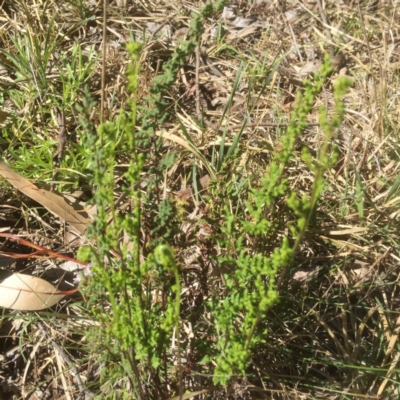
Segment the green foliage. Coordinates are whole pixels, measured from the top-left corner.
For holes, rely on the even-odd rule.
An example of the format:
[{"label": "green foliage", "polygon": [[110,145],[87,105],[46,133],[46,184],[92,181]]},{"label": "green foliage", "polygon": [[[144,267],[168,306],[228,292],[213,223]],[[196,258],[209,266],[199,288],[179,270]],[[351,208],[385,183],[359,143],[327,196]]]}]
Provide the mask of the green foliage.
[{"label": "green foliage", "polygon": [[[92,312],[102,327],[89,332],[90,341],[107,348],[107,357],[98,361],[109,364],[103,376],[104,383],[109,379],[115,381],[117,376],[110,357],[121,360],[119,373],[129,380],[140,398],[146,398],[150,389],[144,383],[143,372],[160,377],[162,361],[167,359],[173,328],[178,338],[178,356],[179,350],[180,278],[172,250],[165,244],[155,245],[169,236],[171,226],[166,223],[173,215],[173,206],[168,200],[158,203],[152,200],[151,194],[164,168],[171,164],[173,158],[169,157],[154,170],[156,178],[150,186],[143,205],[140,192],[136,188],[145,160],[144,153],[138,152],[138,146],[151,147],[155,129],[167,116],[163,97],[176,79],[179,69],[194,49],[203,29],[202,20],[221,8],[225,2],[221,1],[214,7],[209,3],[194,17],[188,40],[183,42],[163,68],[164,73],[155,79],[145,106],[138,106],[137,93],[141,45],[133,43],[127,46],[132,62],[127,71],[129,86],[132,96],[128,118],[122,113],[117,121],[101,125],[96,132],[88,128],[85,136],[87,148],[96,149],[90,156],[90,165],[93,175],[93,183],[96,188],[94,201],[97,207],[96,220],[89,232],[89,236],[96,240],[96,247],[91,248],[91,269],[93,274],[85,291]],[[121,150],[131,155],[128,171],[124,175],[126,184],[122,189],[131,201],[131,212],[120,216],[114,208],[114,167],[117,150],[118,131],[122,133]],[[145,261],[141,261],[141,227],[143,210],[148,212],[150,216],[158,215],[157,219],[164,231],[160,233],[153,229],[152,234],[157,233],[160,240],[152,240],[153,253],[148,254]],[[111,310],[103,310],[108,298]],[[154,391],[160,390],[156,379]],[[165,371],[166,377],[175,370]],[[125,239],[122,244],[119,239],[122,235]]]},{"label": "green foliage", "polygon": [[167,105],[163,97],[175,82],[180,68],[184,66],[188,56],[193,53],[201,35],[204,31],[203,21],[215,13],[222,10],[227,3],[227,0],[220,0],[214,5],[209,1],[202,7],[198,13],[192,13],[192,22],[190,25],[186,40],[180,40],[180,46],[176,48],[170,59],[163,65],[163,73],[155,78],[150,90],[150,94],[145,98],[146,104],[139,107],[141,113],[138,119],[141,129],[139,135],[141,139],[147,141],[149,137],[153,137],[155,128],[163,123],[166,119],[168,115],[167,110]]},{"label": "green foliage", "polygon": [[79,96],[81,89],[87,85],[95,68],[96,57],[94,47],[91,46],[86,57],[83,53],[82,47],[80,45],[74,44],[71,50],[71,54],[61,53],[59,65],[60,73],[60,77],[62,84],[62,99],[58,101],[60,107],[66,108],[70,108],[74,106],[80,96]]},{"label": "green foliage", "polygon": [[[151,372],[158,369],[172,330],[176,323],[179,313],[179,306],[171,300],[176,296],[178,303],[180,289],[172,254],[163,247],[157,249],[155,256],[149,255],[145,262],[140,263],[140,193],[134,188],[139,179],[144,160],[143,156],[137,153],[135,140],[136,120],[136,92],[139,69],[138,57],[140,53],[140,46],[130,45],[128,48],[133,62],[129,70],[129,88],[134,91],[131,105],[130,118],[120,117],[119,128],[113,123],[104,124],[98,128],[98,139],[94,132],[89,133],[87,139],[90,146],[101,142],[104,146],[98,146],[91,162],[94,175],[93,182],[96,186],[95,201],[98,210],[96,222],[91,229],[90,236],[96,239],[97,248],[92,250],[92,270],[94,275],[87,290],[92,305],[95,300],[93,311],[102,326],[102,330],[92,333],[102,337],[101,343],[110,344],[108,351],[120,360],[123,372],[130,380],[142,398],[145,392],[138,367],[138,362],[143,362]],[[122,216],[117,214],[113,204],[114,182],[114,172],[116,133],[120,128],[123,133],[122,143],[123,149],[132,155],[128,170],[125,174],[126,185],[122,189],[131,200],[132,211]],[[102,308],[102,294],[105,289],[112,308],[106,314]],[[158,300],[163,290],[169,301],[164,305]],[[168,275],[170,271],[175,275],[176,285],[165,285],[172,278]],[[119,240],[120,235],[125,235],[126,240],[122,245]],[[112,378],[108,372],[104,378]],[[111,253],[117,254],[115,258],[111,258]],[[111,215],[113,223],[108,223]]]},{"label": "green foliage", "polygon": [[[6,155],[10,155],[14,160],[14,166],[18,172],[22,172],[27,177],[49,182],[54,175],[55,169],[53,160],[58,144],[54,134],[58,128],[59,123],[56,114],[56,109],[63,111],[67,122],[74,120],[71,112],[81,95],[83,87],[89,84],[96,67],[96,57],[93,45],[84,51],[81,45],[75,43],[67,49],[61,46],[66,37],[88,21],[87,19],[73,25],[63,33],[56,26],[55,14],[46,26],[46,30],[36,32],[37,28],[30,19],[26,30],[14,34],[10,33],[10,39],[13,44],[8,50],[0,49],[0,55],[5,66],[15,78],[9,87],[0,89],[4,101],[8,100],[18,112],[13,117],[13,124],[4,128],[2,143],[7,144]],[[57,178],[63,185],[64,190],[66,184],[76,187],[79,179],[86,177],[81,171],[87,171],[87,151],[78,143],[71,143],[65,150]],[[80,111],[85,115],[94,104],[86,104]]]},{"label": "green foliage", "polygon": [[[306,81],[304,94],[299,94],[287,131],[281,138],[282,150],[276,154],[267,172],[261,180],[261,186],[251,191],[249,197],[245,202],[247,211],[241,220],[225,206],[225,218],[226,224],[219,239],[219,244],[222,249],[229,249],[234,242],[234,253],[218,261],[231,265],[231,273],[224,275],[225,283],[229,294],[223,299],[216,297],[210,305],[215,318],[215,324],[218,335],[215,357],[217,365],[214,374],[214,383],[226,384],[232,375],[239,373],[244,375],[252,350],[259,344],[266,340],[266,331],[258,328],[264,315],[278,299],[278,293],[276,289],[276,274],[289,267],[300,244],[311,215],[324,184],[323,173],[336,161],[334,157],[328,158],[327,153],[331,138],[336,128],[341,124],[344,114],[342,98],[350,82],[340,78],[334,89],[336,106],[333,119],[329,122],[324,111],[321,115],[321,125],[326,135],[325,141],[318,160],[314,162],[308,153],[304,152],[303,157],[310,169],[315,175],[314,184],[309,198],[304,195],[300,200],[296,193],[290,191],[285,174],[286,167],[294,157],[294,152],[297,139],[307,124],[306,118],[313,106],[316,98],[331,71],[329,59],[327,57],[320,73],[314,76],[313,82]],[[286,234],[279,217],[274,217],[274,209],[280,201],[284,200],[297,217],[297,226],[291,226],[290,234]],[[256,251],[248,246],[249,243],[259,243]]]},{"label": "green foliage", "polygon": [[[16,36],[11,36],[10,38],[14,45],[13,51],[6,51],[0,48],[0,53],[5,56],[9,68],[14,71],[17,78],[13,83],[21,83],[25,86],[25,90],[32,91],[42,102],[48,100],[47,96],[51,96],[53,100],[56,98],[51,80],[47,78],[52,66],[52,60],[54,53],[59,47],[61,42],[65,40],[65,37],[73,32],[80,26],[85,24],[92,18],[86,19],[74,25],[63,34],[58,31],[55,24],[55,14],[52,19],[48,22],[47,30],[38,34],[34,34],[36,27],[28,25],[27,30]],[[89,62],[83,65],[82,60],[82,51],[79,46],[74,45],[71,64],[66,60],[71,57],[61,53],[61,63],[66,68],[73,68],[77,58],[81,59],[79,60],[80,71],[76,71],[80,77],[91,73],[93,62],[93,50],[90,51]],[[70,75],[68,70],[66,76]]]},{"label": "green foliage", "polygon": [[[157,127],[163,124],[169,116],[169,104],[165,101],[165,96],[176,81],[180,69],[185,63],[187,59],[194,51],[204,30],[204,20],[222,9],[227,2],[219,0],[215,5],[208,3],[203,6],[198,13],[191,14],[193,19],[190,25],[186,40],[181,40],[179,45],[174,51],[171,57],[162,67],[163,73],[155,78],[149,90],[149,95],[144,97],[138,108],[138,115],[137,122],[140,127],[137,133],[137,146],[146,148],[146,155],[150,158],[156,158],[160,150],[161,140],[157,140],[155,134]],[[156,223],[149,236],[149,242],[145,244],[147,249],[152,250],[165,240],[170,240],[174,233],[175,228],[179,222],[177,218],[173,218],[172,215],[179,217],[174,211],[168,198],[160,203],[159,199],[158,186],[164,175],[164,170],[169,166],[164,161],[149,167],[149,174],[154,177],[149,183],[143,201],[144,213],[148,214]],[[206,166],[210,175],[215,176],[213,169],[201,153],[197,151],[187,134],[187,139],[200,159]]]},{"label": "green foliage", "polygon": [[[256,23],[247,34],[229,35],[235,22],[214,14],[228,1],[210,2],[199,12],[188,15],[187,3],[167,25],[155,24],[151,43],[129,43],[127,47],[131,60],[127,70],[127,92],[119,73],[125,53],[118,45],[124,36],[146,38],[147,22],[154,10],[139,7],[141,18],[132,24],[129,7],[109,6],[110,37],[105,86],[113,92],[108,108],[111,122],[97,128],[100,68],[96,59],[106,47],[97,34],[103,22],[98,7],[85,0],[68,0],[63,6],[51,2],[6,2],[2,14],[9,28],[2,37],[0,108],[10,114],[2,124],[0,146],[17,171],[37,183],[57,183],[59,192],[75,187],[94,197],[99,216],[91,228],[89,245],[80,249],[77,258],[90,264],[81,272],[83,301],[72,299],[47,316],[59,327],[58,317],[69,324],[61,342],[80,371],[88,371],[86,388],[97,392],[99,399],[162,399],[195,396],[202,387],[217,391],[203,398],[237,397],[236,386],[281,387],[283,398],[295,392],[302,397],[356,396],[362,394],[390,396],[399,381],[396,350],[391,344],[396,336],[396,250],[399,246],[398,212],[400,177],[396,169],[398,162],[396,99],[399,73],[389,59],[381,69],[389,84],[377,80],[374,56],[382,49],[373,48],[363,69],[344,62],[348,73],[353,75],[352,112],[341,134],[336,137],[344,116],[343,96],[350,84],[345,77],[330,81],[329,61],[303,86],[291,79],[281,79],[280,62],[294,61],[292,43],[283,40],[278,50],[273,25],[264,29]],[[31,230],[36,214],[42,236],[48,235],[55,219],[14,191],[0,190],[4,205],[0,213],[7,226]],[[340,56],[345,34],[367,41],[367,35],[381,31],[383,18],[359,18],[366,10],[342,16],[343,30],[330,46]],[[59,127],[56,108],[64,112],[69,139],[58,168],[53,168]],[[26,350],[38,335],[34,326],[29,322],[18,336],[22,358],[26,359]],[[159,138],[160,132],[175,126],[185,143],[181,148]],[[211,108],[194,117],[193,103],[198,102],[197,78]],[[191,25],[185,40],[174,44],[164,35],[187,24]],[[315,116],[321,97],[330,107],[319,115],[321,129],[303,129]],[[187,190],[175,197],[179,183],[193,183],[193,199],[186,200]],[[286,113],[294,86],[298,94],[289,122]],[[252,11],[242,2],[232,10],[239,16]],[[212,78],[212,67],[221,65],[225,77]],[[200,68],[194,64],[193,51],[197,45],[201,53]],[[378,11],[390,22],[394,11],[389,7]],[[38,368],[40,380],[52,379],[45,367]],[[24,314],[3,315],[3,329],[8,318],[27,318]],[[212,179],[205,186],[201,178],[206,170]],[[149,90],[149,78],[156,70],[157,76]],[[210,35],[201,36],[204,26],[211,27]],[[270,126],[267,115],[281,126]],[[12,338],[7,339],[6,347],[15,347]],[[355,102],[357,92],[366,97]],[[352,115],[360,116],[354,126]],[[41,384],[37,379],[31,392]],[[182,83],[184,69],[187,81]]]},{"label": "green foliage", "polygon": [[[137,94],[141,45],[135,44],[127,45],[133,63],[128,70],[128,87],[132,94],[128,116],[122,113],[116,121],[100,126],[96,135],[92,130],[87,136],[88,146],[97,146],[90,161],[93,172],[93,183],[96,187],[95,197],[98,213],[89,235],[96,240],[97,247],[90,250],[93,274],[85,291],[93,314],[102,327],[91,332],[92,340],[107,348],[106,356],[100,359],[108,365],[103,378],[116,380],[118,376],[125,375],[141,399],[163,390],[160,385],[162,379],[169,382],[181,378],[181,366],[174,366],[170,342],[173,330],[177,339],[178,360],[180,356],[181,279],[173,250],[165,242],[172,243],[173,232],[179,221],[179,214],[170,200],[157,201],[147,192],[145,199],[136,188],[146,159],[139,147],[150,149],[155,143],[151,139],[157,126],[167,117],[164,95],[175,81],[179,69],[188,55],[193,51],[202,28],[201,21],[215,9],[208,3],[194,18],[188,40],[183,42],[163,68],[163,74],[156,78],[144,105],[138,105]],[[304,150],[302,158],[316,178],[310,195],[300,197],[291,191],[285,174],[287,167],[293,159],[298,137],[307,125],[306,118],[331,71],[328,58],[319,72],[312,81],[305,82],[304,94],[299,95],[287,131],[281,138],[281,150],[276,153],[259,186],[252,189],[244,202],[246,208],[244,212],[236,211],[223,202],[238,200],[243,183],[228,185],[224,193],[225,198],[215,206],[214,213],[224,213],[217,239],[221,253],[216,260],[218,265],[228,265],[228,272],[223,274],[225,296],[211,295],[206,306],[210,312],[212,325],[209,330],[209,341],[202,344],[203,365],[213,361],[216,365],[213,371],[214,384],[226,384],[234,374],[244,374],[254,349],[267,340],[267,331],[261,322],[268,311],[278,301],[277,276],[280,271],[282,277],[294,258],[324,185],[323,174],[336,158],[328,156],[330,140],[343,118],[344,110],[341,98],[349,85],[347,81],[339,80],[334,89],[336,106],[333,119],[329,122],[324,111],[321,115],[321,125],[327,137],[316,161]],[[131,155],[129,167],[124,176],[125,185],[122,189],[131,202],[131,211],[121,216],[114,208],[114,167],[118,144]],[[144,259],[140,232],[144,222],[143,212],[156,223],[152,230],[153,240]],[[224,173],[226,166],[234,161],[242,129],[227,157],[218,159],[219,174]],[[274,209],[283,205],[292,216],[290,225],[284,227],[281,216],[274,214]],[[174,159],[172,154],[153,171],[156,176],[151,188],[155,188],[163,170]],[[148,374],[153,377],[154,388],[144,383]],[[214,198],[222,197],[213,191]],[[235,84],[239,84],[239,72]],[[111,309],[103,308],[110,303]],[[87,249],[82,256],[87,257]]]}]

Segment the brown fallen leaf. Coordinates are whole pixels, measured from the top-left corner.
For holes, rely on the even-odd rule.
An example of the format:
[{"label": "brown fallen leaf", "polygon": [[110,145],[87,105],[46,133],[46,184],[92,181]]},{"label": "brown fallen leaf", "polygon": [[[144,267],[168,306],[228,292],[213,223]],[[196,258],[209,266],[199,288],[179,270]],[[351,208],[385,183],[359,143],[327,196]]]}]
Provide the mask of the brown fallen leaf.
[{"label": "brown fallen leaf", "polygon": [[12,185],[26,195],[43,206],[55,215],[63,220],[68,224],[72,226],[77,233],[82,234],[86,229],[90,220],[81,215],[60,196],[52,192],[39,188],[28,180],[13,170],[2,160],[0,160],[0,174]]},{"label": "brown fallen leaf", "polygon": [[304,77],[308,75],[313,74],[318,71],[319,71],[321,63],[317,61],[318,62],[314,62],[310,61],[308,62],[300,68],[293,67],[298,70],[297,71],[297,72],[300,77]]},{"label": "brown fallen leaf", "polygon": [[233,32],[227,36],[227,40],[233,40],[241,38],[243,38],[252,34],[258,30],[258,27],[256,26],[248,26],[244,28],[243,28],[237,32]]},{"label": "brown fallen leaf", "polygon": [[200,178],[199,181],[200,185],[202,190],[207,190],[209,185],[209,183],[211,179],[209,175],[207,174]]},{"label": "brown fallen leaf", "polygon": [[77,291],[77,288],[71,291],[63,292],[58,291],[53,285],[43,279],[23,274],[16,273],[8,276],[8,271],[0,271],[0,279],[6,275],[0,284],[0,306],[8,309],[28,311],[41,310],[48,308],[56,304],[68,294],[71,294]]},{"label": "brown fallen leaf", "polygon": [[177,196],[176,196],[179,201],[183,203],[188,203],[191,198],[193,194],[193,193],[192,189],[188,188],[184,189],[183,189],[177,193]]}]

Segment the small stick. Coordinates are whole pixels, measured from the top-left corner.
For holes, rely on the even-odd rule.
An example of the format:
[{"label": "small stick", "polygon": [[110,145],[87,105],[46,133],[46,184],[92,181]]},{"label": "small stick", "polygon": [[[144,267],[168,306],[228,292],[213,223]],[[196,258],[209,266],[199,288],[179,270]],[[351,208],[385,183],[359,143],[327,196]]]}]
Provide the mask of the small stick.
[{"label": "small stick", "polygon": [[[323,23],[327,26],[329,26],[324,10],[322,5],[321,0],[317,0],[317,2],[319,10]],[[327,29],[325,30],[329,40],[332,43],[334,43],[331,33],[329,29]],[[333,58],[334,56],[334,47],[332,44],[329,46],[330,52],[330,57]]]},{"label": "small stick", "polygon": [[86,265],[89,263],[85,262],[79,261],[73,258],[56,252],[46,248],[30,242],[30,241],[26,240],[19,236],[12,234],[4,233],[0,233],[0,237],[3,237],[14,241],[21,245],[29,247],[38,251],[28,254],[20,254],[0,251],[0,254],[10,257],[17,258],[25,258],[34,257],[47,254],[50,258],[54,258],[63,259],[68,261],[72,261],[82,265]]},{"label": "small stick", "polygon": [[[107,28],[107,0],[103,0],[103,34],[102,63],[101,86],[101,96],[100,119],[101,125],[104,121],[104,114],[105,92],[105,80],[106,58],[106,50]],[[102,147],[104,143],[100,143],[100,147]]]},{"label": "small stick", "polygon": [[[233,131],[235,130],[243,127],[243,124],[231,125],[233,126],[227,127],[219,127],[216,125],[208,121],[204,121],[207,126],[217,131],[224,132],[225,130],[229,131]],[[246,122],[245,127],[260,127],[264,126],[269,127],[287,127],[291,124],[287,123],[247,123]],[[307,127],[319,126],[321,124],[317,123],[309,123],[311,124],[307,124]]]},{"label": "small stick", "polygon": [[295,45],[295,47],[297,51],[300,60],[303,64],[303,59],[298,45],[294,31],[291,23],[288,23],[291,34]]},{"label": "small stick", "polygon": [[[64,111],[60,111],[57,107],[56,109],[56,113],[59,125],[59,132],[57,140],[58,144],[57,150],[53,158],[55,167],[59,169],[63,155],[66,143],[67,143],[67,132],[65,126],[65,120]],[[55,180],[57,175],[57,171],[54,171],[52,177],[53,182],[51,186],[51,191],[55,190]]]},{"label": "small stick", "polygon": [[197,44],[196,49],[196,72],[195,76],[196,94],[196,110],[197,116],[199,121],[201,121],[201,117],[202,115],[201,111],[200,98],[200,91],[199,78],[200,58],[200,46],[201,45]]},{"label": "small stick", "polygon": [[[365,40],[370,63],[371,67],[371,75],[373,84],[374,96],[375,101],[378,102],[379,100],[375,75],[373,71],[372,64],[372,57],[370,45],[364,22],[363,15],[360,4],[360,1],[358,1],[358,8],[362,30]],[[382,139],[383,135],[383,123],[380,123],[378,129],[379,138]],[[379,107],[377,103],[379,111],[379,122],[383,121],[382,111],[383,107]],[[379,67],[382,77],[382,67],[378,57]],[[369,101],[370,109],[371,107],[371,102]],[[366,98],[369,99],[369,97]]]}]

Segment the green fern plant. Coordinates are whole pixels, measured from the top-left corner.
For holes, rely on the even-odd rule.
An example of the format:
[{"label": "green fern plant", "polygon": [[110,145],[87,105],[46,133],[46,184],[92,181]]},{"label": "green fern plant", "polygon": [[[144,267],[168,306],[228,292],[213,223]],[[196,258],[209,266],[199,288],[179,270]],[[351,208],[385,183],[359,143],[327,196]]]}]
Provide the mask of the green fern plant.
[{"label": "green fern plant", "polygon": [[[250,358],[255,348],[266,340],[267,332],[260,323],[264,315],[278,301],[277,278],[280,271],[280,283],[284,279],[286,271],[298,250],[324,184],[324,172],[336,161],[335,157],[329,158],[328,151],[334,131],[340,126],[344,116],[344,105],[341,99],[349,85],[349,81],[341,77],[334,86],[335,107],[333,120],[329,121],[324,110],[321,114],[320,120],[325,136],[325,141],[317,160],[313,161],[307,151],[303,151],[303,158],[314,175],[314,182],[310,196],[299,198],[296,193],[290,191],[285,173],[287,166],[294,157],[295,146],[299,136],[307,125],[306,117],[313,107],[316,97],[332,71],[328,56],[319,73],[315,74],[312,82],[306,80],[304,95],[299,94],[286,134],[281,139],[282,150],[275,156],[263,178],[259,188],[252,190],[246,203],[247,214],[240,219],[225,206],[225,225],[220,229],[219,246],[229,254],[218,260],[219,264],[229,265],[231,272],[223,275],[228,295],[224,298],[216,297],[209,305],[214,316],[216,333],[218,338],[214,354],[205,356],[204,362],[214,359],[217,365],[213,379],[215,384],[226,384],[233,374],[244,374]],[[278,203],[284,201],[297,217],[297,222],[289,226],[282,226],[282,219],[274,211]],[[286,228],[290,228],[289,234],[285,234]]]},{"label": "green fern plant", "polygon": [[[92,332],[92,340],[100,341],[108,348],[107,359],[112,355],[122,360],[123,371],[119,372],[128,377],[140,398],[147,398],[151,389],[144,386],[139,363],[144,363],[145,367],[152,375],[156,376],[172,329],[175,326],[179,309],[179,280],[175,281],[175,286],[166,284],[174,278],[169,273],[176,273],[172,256],[168,258],[168,250],[162,247],[158,248],[155,255],[150,254],[144,262],[140,262],[140,193],[135,189],[145,158],[135,151],[136,107],[137,84],[139,69],[140,45],[131,44],[127,47],[134,64],[128,70],[129,88],[133,94],[131,103],[130,120],[121,114],[119,124],[124,127],[123,151],[130,151],[132,157],[125,177],[127,185],[121,189],[131,198],[132,212],[123,216],[118,215],[114,206],[113,194],[115,150],[115,123],[103,124],[98,130],[105,146],[95,152],[93,161],[94,181],[97,187],[95,199],[98,211],[96,221],[89,234],[96,239],[97,247],[90,249],[93,276],[86,292],[91,299],[89,303],[96,318],[103,328]],[[165,306],[157,300],[163,290],[168,298],[177,298],[178,304],[168,302]],[[109,311],[104,310],[100,293],[105,291],[112,307]],[[113,379],[113,369],[106,369],[104,380]],[[129,240],[121,245],[119,240],[122,233]],[[84,258],[89,257],[86,250],[79,255]],[[108,222],[111,216],[113,223]]]},{"label": "green fern plant", "polygon": [[[85,291],[93,314],[100,324],[100,329],[92,330],[89,336],[92,343],[98,343],[107,350],[99,361],[105,364],[102,381],[111,387],[118,377],[125,376],[126,385],[120,385],[120,398],[130,398],[129,387],[133,387],[137,398],[165,397],[165,382],[176,382],[182,395],[183,388],[180,362],[173,364],[174,358],[180,360],[180,276],[172,249],[166,244],[179,220],[171,220],[175,206],[167,200],[158,201],[152,192],[173,157],[157,164],[152,173],[157,176],[144,197],[136,188],[146,157],[137,149],[157,147],[157,141],[153,140],[156,127],[164,121],[167,114],[163,96],[175,81],[176,75],[184,60],[195,47],[201,27],[200,20],[220,7],[223,1],[214,8],[208,3],[194,19],[188,41],[182,43],[165,65],[163,74],[156,78],[148,98],[138,107],[137,93],[141,45],[132,43],[127,47],[133,63],[128,71],[129,89],[132,94],[128,115],[122,112],[116,121],[100,126],[97,137],[93,132],[88,135],[88,145],[96,148],[91,159],[98,215],[89,235],[96,241],[96,247],[81,250],[80,258],[91,258],[93,274]],[[341,98],[349,83],[341,79],[335,87],[335,118],[330,121],[322,113],[321,124],[326,134],[326,140],[316,162],[305,151],[302,157],[316,177],[310,196],[300,198],[290,190],[285,174],[287,166],[293,159],[297,140],[306,125],[306,118],[332,69],[327,58],[319,74],[315,74],[313,81],[305,83],[304,95],[299,96],[286,133],[281,139],[281,151],[275,155],[259,187],[251,191],[245,204],[247,212],[243,215],[232,212],[228,207],[224,207],[224,220],[217,239],[222,252],[216,263],[229,265],[230,272],[224,274],[225,296],[215,295],[207,306],[213,318],[209,338],[217,338],[203,344],[203,363],[214,362],[213,379],[215,384],[226,384],[234,374],[243,374],[255,348],[266,340],[267,334],[262,318],[278,299],[277,277],[283,278],[299,247],[323,187],[323,175],[334,159],[328,157],[330,138],[343,119],[344,108]],[[131,159],[122,190],[131,202],[131,212],[121,216],[114,207],[114,164],[117,151],[129,152]],[[147,244],[146,258],[142,257],[141,229],[144,219],[142,212],[160,226],[151,233],[157,239]],[[274,217],[273,208],[285,202],[297,219],[287,234],[279,216]],[[177,352],[169,346],[173,329],[177,338]],[[224,165],[234,158],[234,153],[220,162],[219,171],[224,171]],[[116,140],[117,132],[122,132],[122,140]]]},{"label": "green fern plant", "polygon": [[[202,20],[221,8],[225,2],[221,1],[215,6],[208,2],[194,17],[188,39],[177,48],[170,61],[165,64],[163,74],[156,78],[144,105],[138,105],[137,93],[141,45],[134,43],[127,45],[133,63],[127,71],[129,81],[128,88],[132,94],[128,115],[122,112],[116,121],[101,125],[96,133],[89,129],[86,138],[88,147],[96,150],[92,153],[90,167],[93,172],[93,183],[96,189],[94,201],[97,207],[96,220],[88,234],[95,240],[96,246],[81,249],[79,258],[90,259],[92,275],[84,292],[88,299],[88,307],[101,326],[88,333],[90,343],[100,344],[93,350],[103,354],[99,361],[105,365],[101,381],[104,388],[110,386],[109,398],[112,398],[111,387],[118,377],[124,376],[125,385],[120,384],[119,398],[129,398],[129,386],[139,398],[161,398],[166,396],[165,382],[179,381],[181,373],[171,362],[176,356],[174,349],[169,348],[173,328],[179,339],[180,281],[172,250],[161,242],[170,235],[169,225],[164,224],[171,214],[169,201],[159,202],[152,195],[164,168],[172,162],[172,158],[165,160],[151,172],[157,177],[148,187],[148,191],[144,198],[136,188],[145,160],[144,152],[139,152],[138,148],[146,148],[148,153],[159,145],[153,140],[156,127],[164,121],[167,114],[163,97],[174,82],[180,67],[194,49],[203,28]],[[121,216],[116,210],[114,204],[114,166],[117,150],[131,155],[129,167],[124,176],[126,184],[122,189],[131,202],[131,212]],[[161,240],[154,240],[147,247],[146,259],[142,260],[141,234],[142,212],[146,213],[147,217],[161,223],[164,232],[151,231]],[[122,140],[116,140],[117,132],[122,132]],[[125,241],[121,244],[120,237],[125,237]]]}]

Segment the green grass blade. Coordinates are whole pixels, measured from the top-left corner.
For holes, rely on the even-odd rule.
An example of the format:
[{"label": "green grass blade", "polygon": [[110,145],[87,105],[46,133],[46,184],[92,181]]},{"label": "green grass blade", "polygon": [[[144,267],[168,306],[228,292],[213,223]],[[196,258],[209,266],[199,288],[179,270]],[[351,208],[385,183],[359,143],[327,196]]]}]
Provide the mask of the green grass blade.
[{"label": "green grass blade", "polygon": [[389,202],[392,197],[396,194],[397,194],[399,189],[400,183],[400,174],[399,174],[393,183],[389,192],[385,200],[385,203]]}]

